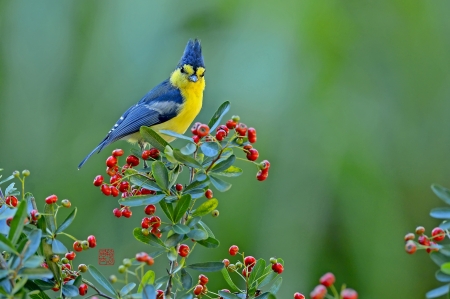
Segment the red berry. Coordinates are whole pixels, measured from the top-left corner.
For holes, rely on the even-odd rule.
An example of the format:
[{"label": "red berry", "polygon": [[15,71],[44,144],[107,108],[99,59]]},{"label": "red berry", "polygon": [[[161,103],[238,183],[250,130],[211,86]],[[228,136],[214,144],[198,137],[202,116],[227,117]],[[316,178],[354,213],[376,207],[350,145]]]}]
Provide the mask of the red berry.
[{"label": "red berry", "polygon": [[197,135],[201,138],[207,136],[209,134],[210,130],[209,126],[205,124],[202,124],[198,126],[197,131]]},{"label": "red berry", "polygon": [[419,244],[426,246],[429,246],[430,244],[430,242],[427,236],[426,235],[423,235],[419,236],[418,240]]},{"label": "red berry", "polygon": [[108,167],[114,167],[117,163],[117,158],[113,156],[109,156],[106,161],[107,168]]},{"label": "red berry", "polygon": [[213,198],[213,191],[211,189],[207,189],[205,192],[205,196],[208,200],[209,199]]},{"label": "red berry", "polygon": [[119,191],[116,187],[112,186],[110,186],[111,194],[113,197],[117,197],[119,195]]},{"label": "red berry", "polygon": [[122,176],[120,174],[117,174],[113,175],[110,179],[110,184],[114,186],[117,186],[122,178]]},{"label": "red berry", "polygon": [[222,261],[226,269],[228,266],[229,266],[230,262],[228,259],[225,259]]},{"label": "red berry", "polygon": [[80,241],[75,241],[73,244],[73,249],[78,252],[82,251],[83,249]]},{"label": "red berry", "polygon": [[139,158],[134,155],[129,155],[126,159],[126,163],[130,165],[135,166],[139,165]]},{"label": "red berry", "polygon": [[160,151],[159,150],[155,148],[151,148],[150,151],[150,157],[154,159],[158,159],[160,155]]},{"label": "red berry", "polygon": [[229,119],[226,123],[227,128],[230,129],[234,129],[236,126],[236,122],[230,119],[230,121]]},{"label": "red berry", "polygon": [[229,128],[225,125],[222,125],[218,126],[216,130],[217,132],[221,130],[225,131],[226,135],[227,136],[228,136],[229,130]]},{"label": "red berry", "polygon": [[208,283],[209,280],[208,277],[203,274],[200,274],[199,277],[199,284],[203,285],[203,286]]},{"label": "red berry", "polygon": [[139,252],[141,253],[137,253],[135,257],[137,261],[141,262],[145,262],[149,257],[147,253],[143,252]]},{"label": "red berry", "polygon": [[176,184],[175,186],[176,190],[180,192],[181,191],[183,190],[183,185],[181,184]]},{"label": "red berry", "polygon": [[102,184],[101,186],[101,190],[103,194],[107,196],[111,195],[111,190],[109,186],[105,184]]},{"label": "red berry", "polygon": [[93,184],[98,187],[99,186],[103,183],[103,176],[99,175],[97,175],[94,180]]},{"label": "red berry", "polygon": [[9,227],[13,219],[13,217],[9,217],[8,219],[7,217],[6,223]]},{"label": "red berry", "polygon": [[439,227],[437,227],[432,230],[432,236],[434,241],[439,242],[445,239],[446,234],[445,234],[444,230]]},{"label": "red berry", "polygon": [[156,210],[156,206],[151,204],[149,205],[147,205],[144,210],[145,214],[149,215],[153,215],[154,214]]},{"label": "red berry", "polygon": [[352,289],[344,289],[341,293],[342,299],[357,299],[358,297],[358,295],[356,291]]},{"label": "red berry", "polygon": [[118,218],[120,218],[122,215],[122,211],[120,209],[116,208],[113,210],[113,212],[114,216]]},{"label": "red berry", "polygon": [[67,253],[66,252],[65,257],[69,260],[74,260],[74,259],[76,256],[75,252],[72,251]]},{"label": "red berry", "polygon": [[143,151],[141,156],[143,160],[148,160],[150,156],[150,150],[145,150]]},{"label": "red berry", "polygon": [[248,137],[248,141],[251,143],[255,143],[257,140],[256,136],[251,136],[253,137]]},{"label": "red berry", "polygon": [[265,172],[260,170],[259,172],[258,170],[257,176],[256,176],[259,181],[263,181],[267,179],[268,175],[268,172]]},{"label": "red berry", "polygon": [[37,221],[40,217],[39,212],[37,210],[33,209],[32,211],[31,209],[30,215],[32,219],[32,220]]},{"label": "red berry", "polygon": [[120,192],[124,192],[128,191],[129,187],[129,182],[127,181],[122,181],[119,186],[119,188],[118,188]]},{"label": "red berry", "polygon": [[250,275],[251,269],[249,268],[243,268],[242,273],[242,274],[244,277],[248,277]]},{"label": "red berry", "polygon": [[159,289],[158,288],[157,293],[156,299],[163,299],[164,297],[164,291]]},{"label": "red berry", "polygon": [[199,143],[200,139],[201,138],[197,135],[193,135],[192,138],[195,144],[196,142],[196,144]]},{"label": "red berry", "polygon": [[142,195],[141,191],[137,189],[132,189],[131,194],[131,195],[135,196],[140,195]]},{"label": "red berry", "polygon": [[259,155],[258,151],[256,149],[252,148],[252,150],[251,148],[247,154],[247,159],[251,161],[254,161],[258,159]]},{"label": "red berry", "polygon": [[155,191],[144,188],[140,188],[142,189],[140,190],[142,195],[146,195],[155,194],[157,193]]},{"label": "red berry", "polygon": [[284,268],[282,264],[280,263],[276,263],[272,265],[272,270],[277,273],[280,274],[284,271]]},{"label": "red berry", "polygon": [[161,238],[162,234],[160,230],[156,227],[153,227],[151,231],[152,234],[158,238]]},{"label": "red berry", "polygon": [[203,290],[203,286],[202,285],[198,285],[194,288],[193,292],[195,295],[199,295],[201,294]]},{"label": "red berry", "polygon": [[250,143],[255,143],[256,141],[256,131],[255,129],[251,127],[252,128],[248,128],[247,133],[248,138]]},{"label": "red berry", "polygon": [[238,132],[239,136],[245,136],[247,131],[247,126],[243,123],[239,123],[236,128],[236,132]]},{"label": "red berry", "polygon": [[409,233],[405,235],[404,240],[406,241],[410,240],[414,240],[415,238],[415,234],[411,233]]},{"label": "red berry", "polygon": [[321,285],[317,285],[314,289],[310,294],[311,299],[321,299],[325,298],[326,294],[327,294],[327,290],[325,286]]},{"label": "red berry", "polygon": [[123,149],[116,149],[112,151],[112,155],[115,157],[118,157],[123,155],[124,153]]},{"label": "red berry", "polygon": [[430,247],[426,249],[427,253],[435,252],[439,251],[439,248],[437,247],[437,243],[434,242],[430,242]]},{"label": "red berry", "polygon": [[58,199],[56,195],[52,195],[48,196],[45,200],[45,201],[47,204],[51,204],[56,203]]},{"label": "red berry", "polygon": [[260,164],[259,166],[261,170],[265,170],[268,171],[270,167],[270,162],[267,160],[263,160]]},{"label": "red berry", "polygon": [[247,151],[248,151],[254,147],[250,144],[247,144],[243,146],[243,149]]},{"label": "red berry", "polygon": [[78,289],[79,289],[79,295],[83,296],[87,293],[88,287],[87,285],[83,283],[83,284],[80,285]]},{"label": "red berry", "polygon": [[189,254],[190,250],[189,246],[185,244],[182,244],[179,246],[178,253],[181,257],[185,257]]},{"label": "red berry", "polygon": [[197,122],[192,126],[191,131],[193,135],[197,135],[198,133],[197,131],[198,127],[202,124],[199,122]]},{"label": "red berry", "polygon": [[305,299],[305,296],[302,294],[298,292],[297,291],[294,295],[294,299]]},{"label": "red berry", "polygon": [[417,246],[415,242],[411,240],[408,240],[405,245],[405,251],[409,254],[414,254],[417,248]]},{"label": "red berry", "polygon": [[117,173],[118,169],[118,166],[116,165],[112,167],[107,167],[106,172],[109,176],[113,176]]},{"label": "red berry", "polygon": [[218,132],[217,130],[216,136],[215,136],[218,141],[221,141],[226,137],[227,133],[223,130],[219,130]]},{"label": "red berry", "polygon": [[245,266],[252,266],[256,263],[256,259],[252,256],[248,256],[244,258],[244,262]]},{"label": "red berry", "polygon": [[325,287],[329,287],[334,284],[335,280],[335,277],[333,273],[329,272],[325,274],[320,278],[320,284],[324,285]]},{"label": "red berry", "polygon": [[132,215],[132,211],[127,207],[122,210],[122,215],[126,218],[130,218]]},{"label": "red berry", "polygon": [[147,229],[150,227],[150,219],[148,217],[144,217],[141,222],[141,226],[142,228]]},{"label": "red berry", "polygon": [[130,168],[131,168],[133,167],[128,164],[126,164],[124,165],[123,166],[121,170],[121,173],[124,174],[125,174],[126,170]]},{"label": "red berry", "polygon": [[232,257],[233,256],[237,254],[239,250],[238,246],[234,245],[232,245],[229,249],[229,253]]},{"label": "red berry", "polygon": [[18,201],[17,197],[13,196],[8,196],[7,198],[6,196],[5,203],[9,206],[16,207],[18,202]]},{"label": "red berry", "polygon": [[158,228],[161,224],[161,219],[157,216],[153,216],[149,218],[150,227],[151,225],[154,228]]},{"label": "red berry", "polygon": [[425,232],[425,228],[422,226],[418,226],[416,229],[416,234],[421,235]]},{"label": "red berry", "polygon": [[96,247],[96,239],[94,235],[89,235],[91,236],[88,236],[87,240],[89,244],[89,247],[92,248]]},{"label": "red berry", "polygon": [[71,269],[71,265],[69,264],[63,264],[61,268],[63,270],[70,270]]}]

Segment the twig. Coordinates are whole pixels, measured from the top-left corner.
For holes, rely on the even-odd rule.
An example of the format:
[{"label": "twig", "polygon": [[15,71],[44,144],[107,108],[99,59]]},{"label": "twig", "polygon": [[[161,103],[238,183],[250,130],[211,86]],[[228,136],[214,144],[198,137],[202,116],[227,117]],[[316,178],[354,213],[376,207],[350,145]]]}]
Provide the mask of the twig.
[{"label": "twig", "polygon": [[103,293],[94,285],[90,282],[84,279],[82,281],[88,285],[96,291],[98,295],[102,297],[112,299],[116,299],[113,297],[111,297]]},{"label": "twig", "polygon": [[205,173],[208,173],[211,168],[213,167],[214,163],[218,161],[220,159],[221,155],[223,152],[224,148],[222,149],[221,149],[217,157],[214,159],[206,170]]}]

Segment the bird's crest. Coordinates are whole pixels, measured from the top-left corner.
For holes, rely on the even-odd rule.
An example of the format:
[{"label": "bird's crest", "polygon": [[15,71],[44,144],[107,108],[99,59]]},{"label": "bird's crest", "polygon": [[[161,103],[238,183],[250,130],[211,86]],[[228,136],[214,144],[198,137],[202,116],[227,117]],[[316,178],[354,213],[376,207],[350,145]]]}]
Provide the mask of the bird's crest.
[{"label": "bird's crest", "polygon": [[201,67],[205,68],[202,54],[200,41],[197,39],[191,40],[193,39],[189,40],[187,44],[182,57],[178,65],[178,67],[180,67],[186,64],[190,65],[195,68],[200,67]]}]

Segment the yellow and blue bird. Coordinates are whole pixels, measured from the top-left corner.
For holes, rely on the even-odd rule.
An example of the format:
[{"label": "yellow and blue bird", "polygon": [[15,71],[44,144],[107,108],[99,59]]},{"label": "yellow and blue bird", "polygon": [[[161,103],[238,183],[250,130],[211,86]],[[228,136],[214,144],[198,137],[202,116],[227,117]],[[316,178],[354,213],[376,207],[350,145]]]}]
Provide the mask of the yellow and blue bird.
[{"label": "yellow and blue bird", "polygon": [[[180,61],[175,70],[171,73],[170,77],[152,89],[136,104],[125,111],[106,136],[94,150],[85,157],[78,167],[79,170],[89,158],[96,152],[98,153],[106,146],[117,140],[126,140],[133,143],[138,142],[142,148],[143,144],[139,131],[141,126],[146,126],[150,127],[157,132],[160,130],[170,130],[180,134],[185,132],[201,110],[205,85],[205,68],[200,41],[196,39],[189,40]],[[161,135],[168,142],[172,141],[176,138],[165,135]]]}]

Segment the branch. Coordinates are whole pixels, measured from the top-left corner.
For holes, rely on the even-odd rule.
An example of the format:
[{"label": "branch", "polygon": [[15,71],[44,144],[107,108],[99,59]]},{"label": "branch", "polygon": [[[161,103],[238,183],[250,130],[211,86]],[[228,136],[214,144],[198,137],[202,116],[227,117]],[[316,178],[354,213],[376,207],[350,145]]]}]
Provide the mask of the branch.
[{"label": "branch", "polygon": [[98,293],[96,294],[102,297],[112,299],[116,299],[113,297],[111,297],[103,293],[90,282],[84,279],[82,281],[88,285],[92,288]]}]

